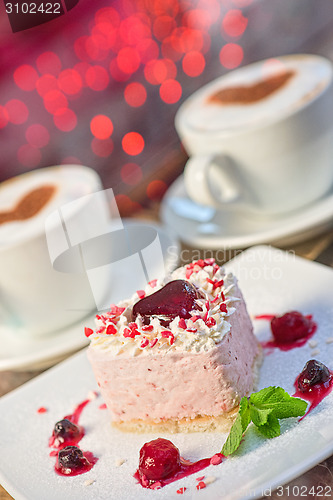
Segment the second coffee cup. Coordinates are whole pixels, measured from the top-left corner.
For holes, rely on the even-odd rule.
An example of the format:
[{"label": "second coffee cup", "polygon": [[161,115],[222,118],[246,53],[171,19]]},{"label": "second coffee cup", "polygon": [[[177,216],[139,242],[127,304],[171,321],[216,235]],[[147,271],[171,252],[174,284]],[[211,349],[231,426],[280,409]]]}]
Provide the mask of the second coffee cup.
[{"label": "second coffee cup", "polygon": [[260,215],[280,215],[299,209],[317,200],[330,190],[333,183],[333,70],[331,62],[320,56],[302,54],[285,56],[258,62],[230,72],[200,89],[183,103],[176,116],[175,124],[179,135],[190,157],[184,171],[185,187],[190,198],[199,204]]}]

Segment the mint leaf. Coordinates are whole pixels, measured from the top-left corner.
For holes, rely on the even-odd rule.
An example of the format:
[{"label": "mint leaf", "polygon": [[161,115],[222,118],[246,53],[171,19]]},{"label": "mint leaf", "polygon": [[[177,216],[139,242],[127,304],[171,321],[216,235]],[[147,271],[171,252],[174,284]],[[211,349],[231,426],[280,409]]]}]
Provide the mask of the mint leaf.
[{"label": "mint leaf", "polygon": [[271,386],[264,389],[256,393],[251,394],[250,399],[250,404],[262,410],[269,410],[279,419],[284,418],[301,416],[305,413],[307,406],[307,402],[299,398],[295,398],[289,395],[283,388]]},{"label": "mint leaf", "polygon": [[258,407],[251,405],[250,410],[250,416],[253,423],[257,426],[261,426],[267,423],[268,422],[268,418],[272,411],[272,409],[267,409]]},{"label": "mint leaf", "polygon": [[251,421],[249,403],[247,398],[243,397],[240,402],[239,411],[235,420],[231,428],[227,439],[223,446],[221,453],[225,456],[232,454],[239,446],[242,439],[243,434]]},{"label": "mint leaf", "polygon": [[291,396],[280,387],[271,386],[252,394],[249,398],[243,397],[240,402],[239,411],[225,443],[222,449],[222,454],[227,456],[235,452],[240,444],[244,433],[251,421],[257,426],[259,433],[268,438],[278,437],[281,433],[279,419],[293,417],[301,416],[305,414],[307,407],[307,402],[299,398],[295,398]]},{"label": "mint leaf", "polygon": [[281,431],[280,426],[280,424],[278,418],[276,417],[271,413],[268,416],[267,422],[265,424],[258,426],[258,431],[267,438],[271,438],[279,436]]}]

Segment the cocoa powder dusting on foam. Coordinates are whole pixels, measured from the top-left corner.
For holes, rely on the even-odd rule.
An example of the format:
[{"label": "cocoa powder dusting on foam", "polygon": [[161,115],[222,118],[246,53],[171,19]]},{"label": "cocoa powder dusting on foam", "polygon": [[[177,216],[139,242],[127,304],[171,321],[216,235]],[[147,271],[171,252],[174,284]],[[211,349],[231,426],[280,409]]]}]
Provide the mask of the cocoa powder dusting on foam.
[{"label": "cocoa powder dusting on foam", "polygon": [[56,187],[51,185],[44,185],[29,192],[24,196],[20,199],[16,206],[12,210],[0,212],[0,224],[9,222],[25,220],[31,218],[37,214],[50,200],[56,191]]},{"label": "cocoa powder dusting on foam", "polygon": [[291,70],[273,76],[252,85],[247,86],[229,87],[219,90],[208,98],[208,102],[218,103],[223,105],[234,104],[251,104],[259,101],[267,97],[279,89],[284,85],[296,74]]}]

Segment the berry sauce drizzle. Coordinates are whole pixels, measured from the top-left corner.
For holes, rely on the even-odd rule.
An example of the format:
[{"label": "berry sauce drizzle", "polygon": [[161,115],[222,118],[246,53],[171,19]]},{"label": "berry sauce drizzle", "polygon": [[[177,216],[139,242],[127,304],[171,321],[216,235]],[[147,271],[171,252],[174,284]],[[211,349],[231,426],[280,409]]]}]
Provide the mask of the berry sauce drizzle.
[{"label": "berry sauce drizzle", "polygon": [[268,350],[268,354],[277,348],[283,351],[288,351],[305,345],[309,339],[313,336],[317,329],[317,325],[313,320],[311,315],[302,315],[296,311],[292,311],[282,316],[278,317],[274,315],[270,315],[266,314],[262,315],[258,315],[253,319],[263,320],[267,320],[271,322],[271,328],[274,338],[268,341],[260,342],[263,348]]},{"label": "berry sauce drizzle", "polygon": [[49,439],[49,446],[51,448],[50,456],[56,456],[55,472],[60,475],[67,476],[73,476],[87,472],[94,466],[98,459],[89,451],[83,451],[76,446],[81,440],[85,434],[84,428],[79,425],[79,420],[83,410],[91,400],[90,398],[76,406],[72,414],[67,415],[61,420],[55,424],[52,434]]},{"label": "berry sauce drizzle", "polygon": [[300,382],[300,379],[306,371],[308,365],[313,361],[317,363],[315,360],[311,360],[305,367],[301,373],[296,379],[294,383],[294,386],[296,390],[292,397],[298,397],[309,401],[310,405],[306,413],[299,419],[300,421],[307,415],[332,391],[333,387],[333,372],[323,365],[326,370],[328,370],[324,373],[328,375],[323,378],[325,379],[311,385],[306,389],[304,388]]}]

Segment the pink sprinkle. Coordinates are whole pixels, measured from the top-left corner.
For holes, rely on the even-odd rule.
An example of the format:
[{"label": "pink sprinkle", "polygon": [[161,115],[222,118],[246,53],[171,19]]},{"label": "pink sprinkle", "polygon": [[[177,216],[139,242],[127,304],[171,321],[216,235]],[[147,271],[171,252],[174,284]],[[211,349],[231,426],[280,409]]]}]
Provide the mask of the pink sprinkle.
[{"label": "pink sprinkle", "polygon": [[221,292],[221,300],[224,301],[225,301],[225,296],[223,292]]},{"label": "pink sprinkle", "polygon": [[106,320],[104,316],[100,315],[96,315],[96,319],[101,321],[105,324],[106,324]]},{"label": "pink sprinkle", "polygon": [[192,329],[189,328],[187,329],[186,330],[186,331],[192,333],[196,333],[197,331],[197,329],[195,328],[190,328]]},{"label": "pink sprinkle", "polygon": [[209,327],[215,326],[216,325],[216,321],[213,317],[209,317],[206,322],[206,325]]},{"label": "pink sprinkle", "polygon": [[171,332],[170,339],[170,345],[173,345],[174,341],[174,336]]},{"label": "pink sprinkle", "polygon": [[191,276],[193,272],[193,269],[186,269],[186,275],[185,273],[186,279],[190,279]]},{"label": "pink sprinkle", "polygon": [[212,465],[217,465],[221,463],[222,461],[222,455],[220,454],[216,454],[211,458],[210,463]]},{"label": "pink sprinkle", "polygon": [[211,284],[214,285],[215,282],[209,278],[207,278],[206,281]]},{"label": "pink sprinkle", "polygon": [[205,477],[206,476],[201,476],[195,479],[198,481],[202,481]]},{"label": "pink sprinkle", "polygon": [[40,407],[39,409],[38,407],[37,413],[42,414],[42,413],[46,413],[48,410],[44,407]]},{"label": "pink sprinkle", "polygon": [[139,298],[142,299],[146,296],[144,295],[146,295],[144,290],[139,290],[136,292]]},{"label": "pink sprinkle", "polygon": [[215,282],[213,286],[214,289],[218,288],[222,286],[223,286],[224,282],[224,280],[220,280],[220,281]]},{"label": "pink sprinkle", "polygon": [[96,330],[96,332],[97,334],[104,333],[105,329],[105,326],[104,325],[102,326]]},{"label": "pink sprinkle", "polygon": [[196,485],[196,489],[199,490],[206,488],[206,484],[202,481],[201,481]]},{"label": "pink sprinkle", "polygon": [[179,328],[186,329],[186,323],[184,318],[181,318],[179,321],[178,326]]},{"label": "pink sprinkle", "polygon": [[219,298],[217,294],[216,296],[212,301],[211,299],[211,303],[215,303]]},{"label": "pink sprinkle", "polygon": [[111,303],[110,310],[111,313],[116,315],[117,316],[121,315],[125,310],[125,307],[119,307],[116,305]]},{"label": "pink sprinkle", "polygon": [[94,332],[91,328],[85,327],[84,332],[86,337],[88,337],[94,333]]},{"label": "pink sprinkle", "polygon": [[225,313],[227,312],[227,308],[226,303],[225,305],[224,303],[220,305],[220,311]]},{"label": "pink sprinkle", "polygon": [[197,320],[202,319],[202,317],[198,315],[195,315],[190,318],[191,319],[194,324]]},{"label": "pink sprinkle", "polygon": [[181,487],[181,488],[177,490],[177,494],[184,494],[184,492],[185,492],[187,488],[185,487]]},{"label": "pink sprinkle", "polygon": [[149,345],[149,341],[145,336],[143,341],[142,339],[142,341],[140,345],[141,348],[144,348]]},{"label": "pink sprinkle", "polygon": [[153,348],[156,344],[158,341],[158,339],[156,338],[150,341],[150,347]]},{"label": "pink sprinkle", "polygon": [[145,331],[152,331],[154,327],[152,326],[154,325],[144,325],[143,327],[142,325],[142,330]]},{"label": "pink sprinkle", "polygon": [[100,410],[104,410],[108,408],[107,407],[105,403],[104,403],[100,405],[99,408]]},{"label": "pink sprinkle", "polygon": [[137,324],[134,322],[130,322],[128,325],[128,326],[131,330],[132,331],[137,329]]},{"label": "pink sprinkle", "polygon": [[172,332],[167,330],[163,330],[162,332],[161,330],[161,335],[163,338],[167,338],[171,336],[172,334]]},{"label": "pink sprinkle", "polygon": [[123,334],[124,337],[127,338],[134,338],[135,334],[134,336],[133,333],[129,328],[125,328]]},{"label": "pink sprinkle", "polygon": [[157,283],[157,279],[153,279],[155,280],[151,280],[150,282],[147,283],[153,288],[155,287]]},{"label": "pink sprinkle", "polygon": [[113,324],[111,324],[107,326],[106,330],[106,334],[109,335],[113,335],[117,333],[117,330]]},{"label": "pink sprinkle", "polygon": [[205,268],[205,261],[203,259],[199,259],[199,260],[195,262],[195,264],[203,268],[204,266]]}]

